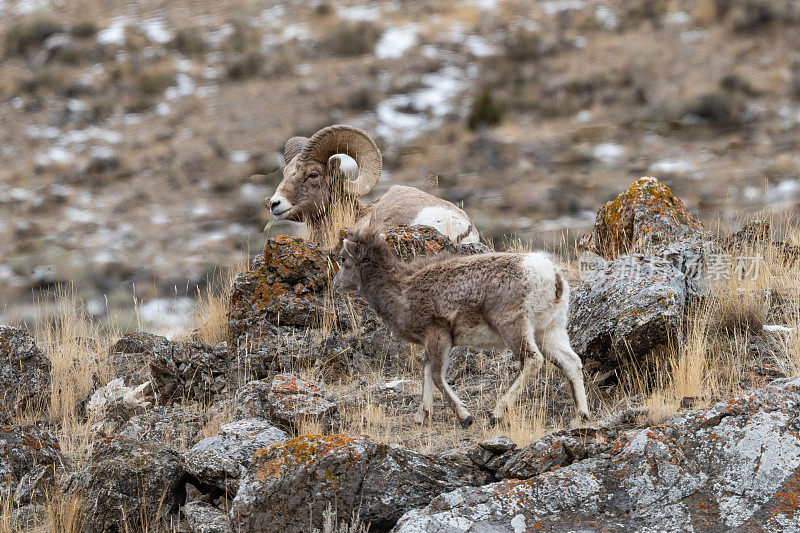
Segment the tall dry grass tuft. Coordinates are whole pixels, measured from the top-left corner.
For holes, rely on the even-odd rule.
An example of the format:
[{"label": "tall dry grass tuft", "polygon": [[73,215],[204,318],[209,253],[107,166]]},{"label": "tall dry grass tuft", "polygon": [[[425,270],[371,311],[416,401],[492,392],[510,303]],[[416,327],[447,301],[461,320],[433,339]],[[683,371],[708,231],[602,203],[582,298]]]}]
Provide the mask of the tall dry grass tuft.
[{"label": "tall dry grass tuft", "polygon": [[196,326],[195,337],[199,341],[213,346],[227,339],[227,326],[228,301],[237,274],[249,268],[249,251],[243,258],[232,266],[217,270],[211,275],[205,288],[200,292],[193,315],[194,322]]},{"label": "tall dry grass tuft", "polygon": [[361,213],[362,207],[359,199],[355,199],[345,196],[338,192],[334,192],[330,206],[326,211],[324,217],[308,225],[308,230],[312,239],[321,244],[322,248],[331,248],[337,245],[339,241],[339,233],[342,228],[353,228]]},{"label": "tall dry grass tuft", "polygon": [[115,377],[113,363],[109,355],[108,346],[101,339],[102,334],[98,326],[85,311],[73,288],[61,288],[56,291],[56,310],[51,320],[38,323],[33,335],[51,363],[51,385],[49,410],[33,415],[37,419],[46,418],[60,425],[59,441],[63,451],[74,458],[79,463],[85,458],[90,437],[88,422],[84,421],[79,412],[80,403],[97,387],[103,385]]}]

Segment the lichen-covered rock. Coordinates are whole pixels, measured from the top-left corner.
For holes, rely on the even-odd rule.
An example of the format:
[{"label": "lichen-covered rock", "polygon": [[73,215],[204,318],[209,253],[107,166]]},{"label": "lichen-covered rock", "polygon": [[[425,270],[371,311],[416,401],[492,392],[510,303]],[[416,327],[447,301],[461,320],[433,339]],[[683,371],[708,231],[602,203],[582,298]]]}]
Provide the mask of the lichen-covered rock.
[{"label": "lichen-covered rock", "polygon": [[797,414],[800,403],[800,378],[778,380],[766,389],[752,391],[708,408],[678,415],[664,424],[642,430],[610,449],[608,454],[582,460],[525,480],[507,480],[477,488],[462,488],[437,497],[426,508],[410,511],[398,523],[394,531],[400,533],[488,531],[513,532],[534,530],[553,531],[597,530],[630,531],[681,531],[692,530],[731,531],[798,531],[800,522],[800,421]]},{"label": "lichen-covered rock", "polygon": [[5,495],[12,495],[19,506],[33,502],[36,496],[44,496],[36,493],[38,488],[42,488],[42,481],[52,481],[54,474],[65,463],[58,442],[52,434],[41,428],[29,425],[19,426],[0,426],[0,491]]},{"label": "lichen-covered rock", "polygon": [[605,364],[613,366],[617,364],[620,354],[645,355],[657,346],[664,345],[670,339],[679,339],[687,301],[687,281],[685,275],[673,267],[669,260],[651,256],[627,255],[618,258],[603,268],[599,269],[591,278],[574,288],[570,295],[570,318],[568,326],[572,346],[582,359],[590,358]]},{"label": "lichen-covered rock", "polygon": [[254,453],[261,448],[286,441],[289,437],[282,431],[263,420],[247,419],[229,423],[221,428],[220,434],[202,440],[183,455],[187,471],[199,480],[224,491],[231,497],[236,493],[239,483],[241,470],[249,464]]},{"label": "lichen-covered rock", "polygon": [[268,398],[271,385],[271,379],[252,380],[236,390],[233,396],[233,415],[235,419],[252,419],[270,420],[270,416]]},{"label": "lichen-covered rock", "polygon": [[32,337],[24,330],[0,325],[0,422],[8,422],[12,416],[30,409],[44,409],[48,407],[50,396],[50,376],[51,366],[50,361],[36,345]]},{"label": "lichen-covered rock", "polygon": [[148,524],[151,529],[159,529],[177,520],[176,515],[181,499],[186,476],[178,453],[165,445],[117,436],[94,443],[90,462],[85,468],[73,474],[66,480],[63,490],[69,495],[76,496],[81,503],[84,521],[84,531],[88,533],[114,531],[141,530],[143,524]]},{"label": "lichen-covered rock", "polygon": [[521,449],[507,455],[502,465],[495,474],[496,478],[501,479],[515,478],[520,479],[527,479],[552,470],[570,465],[574,462],[598,455],[608,450],[607,444],[592,431],[572,430],[565,430],[545,436],[539,440]]},{"label": "lichen-covered rock", "polygon": [[123,378],[126,384],[137,383],[142,383],[149,380],[148,363],[156,347],[169,342],[166,337],[137,331],[125,334],[109,348],[109,354],[117,376]]},{"label": "lichen-covered rock", "polygon": [[304,326],[320,320],[320,312],[325,309],[324,294],[327,283],[329,257],[315,244],[298,237],[282,235],[268,238],[263,254],[253,259],[250,270],[238,274],[230,297],[228,314],[230,335],[234,341],[248,334],[251,339],[258,339],[262,323]]},{"label": "lichen-covered rock", "polygon": [[202,429],[206,422],[206,416],[202,413],[195,413],[179,406],[158,406],[131,418],[124,424],[119,433],[123,437],[166,444],[177,449],[185,449],[189,448],[198,442]]},{"label": "lichen-covered rock", "polygon": [[222,343],[216,346],[212,346],[196,342],[174,342],[170,341],[155,346],[149,358],[149,367],[152,378],[153,390],[160,403],[166,404],[178,401],[208,401],[223,390],[227,383],[227,374],[232,366],[226,344]]},{"label": "lichen-covered rock", "polygon": [[713,240],[699,220],[685,208],[681,200],[674,196],[668,187],[652,177],[643,177],[635,182],[615,199],[607,204],[598,212],[593,231],[582,238],[578,246],[583,250],[593,252],[610,259],[626,253],[647,253],[656,248],[682,240]]},{"label": "lichen-covered rock", "polygon": [[318,421],[329,427],[332,417],[337,413],[337,407],[329,393],[318,387],[295,376],[287,374],[279,374],[272,379],[267,399],[269,405],[270,419],[283,428],[289,430],[296,429],[301,421],[308,420]]},{"label": "lichen-covered rock", "polygon": [[260,450],[254,456],[232,505],[231,514],[235,531],[306,531],[322,525],[323,513],[328,506],[335,508],[339,516],[349,516],[357,509],[363,522],[371,523],[372,531],[386,531],[407,510],[423,506],[439,493],[461,486],[482,483],[487,476],[479,469],[379,443],[365,436],[325,435],[306,435]]},{"label": "lichen-covered rock", "polygon": [[471,255],[490,252],[487,246],[483,244],[455,244],[448,238],[430,226],[419,225],[401,226],[385,232],[386,241],[401,259],[412,259],[419,256],[434,255],[442,253],[449,253],[459,255]]}]

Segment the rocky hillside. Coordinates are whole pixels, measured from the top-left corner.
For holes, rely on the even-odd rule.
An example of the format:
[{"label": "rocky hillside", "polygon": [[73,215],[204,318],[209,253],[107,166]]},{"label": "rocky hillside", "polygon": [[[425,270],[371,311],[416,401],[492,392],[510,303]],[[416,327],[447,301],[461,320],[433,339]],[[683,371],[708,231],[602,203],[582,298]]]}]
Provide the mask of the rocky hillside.
[{"label": "rocky hillside", "polygon": [[[593,423],[565,430],[571,398],[561,374],[545,367],[498,426],[488,425],[488,410],[515,370],[509,354],[458,348],[449,372],[452,385],[477,417],[474,427],[462,431],[437,395],[431,422],[419,427],[411,419],[421,397],[420,353],[391,335],[363,300],[331,293],[328,253],[298,237],[276,236],[236,279],[228,298],[226,340],[212,347],[196,339],[172,340],[148,333],[129,333],[111,341],[74,336],[74,327],[38,345],[26,330],[0,326],[2,409],[0,468],[6,473],[1,528],[15,531],[34,527],[89,532],[128,530],[205,532],[348,530],[414,532],[570,530],[678,531],[687,529],[796,531],[800,518],[800,357],[796,247],[772,240],[767,223],[753,223],[734,235],[719,236],[705,229],[663,183],[643,177],[597,213],[594,229],[581,240],[581,260],[572,271],[571,338],[584,363]],[[387,232],[387,240],[403,260],[431,253],[477,254],[488,251],[484,245],[454,245],[430,228],[415,225]],[[758,251],[764,261],[760,274],[739,276],[740,263]],[[717,264],[721,256],[731,258],[723,272]]]},{"label": "rocky hillside", "polygon": [[[639,175],[656,175],[671,187],[707,225],[737,226],[740,214],[765,208],[793,210],[798,198],[797,130],[800,125],[800,69],[798,59],[798,6],[793,0],[512,0],[249,2],[4,0],[0,5],[0,205],[0,290],[4,295],[0,320],[36,319],[30,296],[45,298],[57,282],[74,282],[92,317],[129,328],[137,323],[131,296],[139,298],[138,318],[148,329],[180,330],[193,303],[190,299],[215,270],[262,248],[261,230],[268,219],[262,203],[279,179],[281,147],[291,135],[307,135],[326,125],[342,122],[363,128],[377,139],[384,153],[385,170],[375,196],[394,183],[422,186],[463,205],[483,234],[499,246],[504,235],[559,245],[590,229],[596,207],[621,192]],[[276,225],[272,233],[298,232],[298,228]]]}]

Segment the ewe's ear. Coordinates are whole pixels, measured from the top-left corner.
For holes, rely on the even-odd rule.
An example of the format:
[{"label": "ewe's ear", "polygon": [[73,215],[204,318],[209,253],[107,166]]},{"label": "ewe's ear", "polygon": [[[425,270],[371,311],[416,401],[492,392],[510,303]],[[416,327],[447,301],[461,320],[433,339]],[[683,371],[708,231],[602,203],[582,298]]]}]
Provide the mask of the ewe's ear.
[{"label": "ewe's ear", "polygon": [[327,172],[332,173],[340,170],[341,162],[341,158],[337,156],[329,158],[327,165]]},{"label": "ewe's ear", "polygon": [[343,249],[345,253],[352,257],[354,257],[355,249],[356,245],[357,244],[352,241],[347,240],[349,239],[344,239],[343,242]]}]

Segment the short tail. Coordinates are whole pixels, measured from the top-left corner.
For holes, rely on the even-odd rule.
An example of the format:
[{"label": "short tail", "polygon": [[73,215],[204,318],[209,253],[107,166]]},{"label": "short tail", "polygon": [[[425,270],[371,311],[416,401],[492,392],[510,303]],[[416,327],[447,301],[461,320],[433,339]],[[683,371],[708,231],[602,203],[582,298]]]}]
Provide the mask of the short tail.
[{"label": "short tail", "polygon": [[554,303],[559,303],[564,293],[564,286],[565,284],[562,276],[558,268],[559,267],[555,267],[555,285],[554,289],[555,294]]}]

